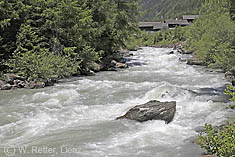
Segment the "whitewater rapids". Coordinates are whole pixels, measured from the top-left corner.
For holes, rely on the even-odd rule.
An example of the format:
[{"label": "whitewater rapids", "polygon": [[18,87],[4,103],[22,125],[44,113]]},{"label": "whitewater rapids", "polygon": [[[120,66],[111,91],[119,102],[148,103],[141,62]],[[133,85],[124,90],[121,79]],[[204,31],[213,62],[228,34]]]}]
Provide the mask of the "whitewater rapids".
[{"label": "whitewater rapids", "polygon": [[[7,155],[4,148],[12,148],[24,146],[28,148],[27,153],[23,153],[18,150],[12,153],[17,157],[29,157],[33,156],[46,157],[50,156],[61,157],[65,156],[72,157],[136,157],[200,157],[203,151],[193,142],[198,135],[197,130],[206,123],[210,123],[214,125],[220,124],[234,114],[234,111],[225,109],[229,103],[228,98],[223,93],[225,85],[229,83],[224,77],[224,74],[211,71],[203,67],[186,65],[184,62],[179,61],[179,57],[186,57],[176,53],[168,55],[171,49],[161,49],[145,47],[140,50],[134,52],[132,57],[126,58],[130,68],[116,72],[101,72],[94,76],[73,78],[62,80],[54,86],[36,90],[28,90],[0,91],[0,149],[0,157],[4,157]],[[170,101],[177,101],[177,110],[173,122],[167,124],[163,121],[159,121],[155,120],[142,123],[126,120],[115,120],[116,117],[122,115],[132,107],[141,104],[148,102],[149,100]],[[54,148],[53,153],[32,151],[34,147],[41,148]]]}]

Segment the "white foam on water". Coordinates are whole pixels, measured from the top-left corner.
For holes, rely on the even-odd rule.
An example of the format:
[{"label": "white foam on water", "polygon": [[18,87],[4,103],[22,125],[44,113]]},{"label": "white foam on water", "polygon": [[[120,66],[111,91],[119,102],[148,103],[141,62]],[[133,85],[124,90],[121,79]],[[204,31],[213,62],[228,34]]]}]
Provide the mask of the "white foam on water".
[{"label": "white foam on water", "polygon": [[[210,73],[198,70],[195,66],[189,66],[183,63],[178,60],[179,56],[176,54],[168,55],[169,49],[144,48],[134,53],[133,61],[129,61],[142,63],[143,65],[130,68],[116,73],[112,72],[100,73],[96,76],[90,77],[84,77],[75,79],[71,82],[56,84],[56,86],[43,89],[30,94],[22,93],[17,104],[10,104],[12,111],[4,106],[1,108],[17,120],[0,126],[0,146],[25,144],[29,143],[58,145],[79,146],[79,156],[87,157],[116,156],[154,156],[165,157],[175,155],[183,157],[189,157],[183,152],[191,153],[190,157],[196,157],[201,154],[200,150],[190,151],[194,149],[188,141],[189,138],[198,136],[194,129],[207,123],[216,124],[227,118],[228,112],[224,108],[227,104],[222,102],[221,106],[211,100],[221,93],[214,89],[221,87],[227,82],[220,74]],[[115,118],[124,114],[131,108],[137,105],[143,104],[151,100],[168,101],[177,101],[175,118],[169,125],[162,121],[150,121],[143,123],[126,120],[120,120],[116,121]],[[204,88],[209,88],[209,94],[200,92]],[[71,128],[75,130],[71,134]]]},{"label": "white foam on water", "polygon": [[178,102],[188,100],[192,95],[188,89],[180,88],[182,87],[172,85],[167,82],[161,82],[158,86],[145,94],[145,99],[155,100],[156,99],[162,101],[176,101]]},{"label": "white foam on water", "polygon": [[[91,156],[95,156],[91,154],[97,153],[97,150],[100,150],[99,156],[106,154],[110,154],[118,156],[126,155],[124,156],[129,156],[134,153],[136,157],[141,154],[141,156],[148,156],[148,150],[147,153],[144,149],[150,146],[154,146],[156,148],[160,147],[160,148],[164,147],[173,148],[179,146],[184,140],[193,135],[197,134],[189,128],[180,126],[181,125],[171,124],[167,125],[161,121],[149,121],[149,122],[138,124],[140,123],[132,123],[132,127],[130,124],[126,124],[133,128],[130,132],[124,133],[119,133],[107,139],[101,143],[100,142],[96,143],[88,143],[85,147],[89,148],[90,153],[85,150],[82,151],[81,154],[90,154]],[[135,149],[133,151],[132,148],[134,145]],[[174,134],[174,137],[171,135]]]},{"label": "white foam on water", "polygon": [[43,92],[37,93],[32,96],[32,100],[35,102],[41,102],[45,101],[49,99],[55,98],[59,100],[59,101],[63,101],[63,102],[71,100],[71,99],[79,97],[79,93],[75,90],[71,89],[67,90],[58,91],[51,93]]}]

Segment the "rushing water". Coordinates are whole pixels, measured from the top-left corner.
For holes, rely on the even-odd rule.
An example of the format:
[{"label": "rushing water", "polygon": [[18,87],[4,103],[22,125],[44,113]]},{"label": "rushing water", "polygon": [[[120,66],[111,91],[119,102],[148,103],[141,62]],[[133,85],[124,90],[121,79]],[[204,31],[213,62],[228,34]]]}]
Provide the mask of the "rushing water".
[{"label": "rushing water", "polygon": [[[227,82],[222,73],[211,72],[201,67],[187,65],[179,60],[180,54],[167,54],[171,49],[142,48],[144,49],[134,52],[134,56],[128,59],[128,64],[132,67],[118,72],[100,72],[96,76],[75,78],[64,80],[52,87],[36,90],[28,90],[0,91],[0,148],[0,157],[11,155],[22,157],[40,156],[45,157],[49,156],[90,157],[177,157],[201,157],[202,151],[197,145],[192,142],[198,136],[197,129],[207,123],[218,124],[225,120],[234,113],[230,110],[224,110],[228,103],[228,98],[222,94],[223,88]],[[148,102],[153,99],[164,101],[168,101],[173,100],[177,102],[177,111],[174,120],[170,124],[166,124],[162,121],[155,120],[142,123],[126,120],[115,120],[116,117],[124,114],[127,110],[136,105]],[[22,146],[25,146],[27,152],[22,152]]]}]

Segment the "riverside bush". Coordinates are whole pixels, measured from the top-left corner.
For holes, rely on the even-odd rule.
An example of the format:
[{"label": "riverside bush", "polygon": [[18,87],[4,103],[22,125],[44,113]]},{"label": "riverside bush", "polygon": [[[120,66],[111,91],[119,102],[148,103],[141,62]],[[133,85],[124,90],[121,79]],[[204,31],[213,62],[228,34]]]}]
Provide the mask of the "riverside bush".
[{"label": "riverside bush", "polygon": [[9,72],[11,72],[29,79],[31,80],[48,79],[57,80],[57,79],[69,76],[77,72],[77,70],[75,66],[74,67],[75,63],[69,58],[64,56],[59,55],[55,55],[45,50],[44,52],[38,53],[34,53],[30,51],[28,51],[24,53],[19,53],[15,54],[13,59],[9,60],[7,64],[10,68]]},{"label": "riverside bush", "polygon": [[235,86],[228,86],[227,89],[226,88],[224,94],[231,96],[233,98],[230,98],[231,101],[235,101]]},{"label": "riverside bush", "polygon": [[209,153],[220,157],[235,157],[235,121],[231,122],[230,122],[220,130],[218,128],[214,127],[213,128],[211,124],[206,124],[204,133],[206,133],[206,135],[202,135],[198,138],[197,143],[205,150]]}]

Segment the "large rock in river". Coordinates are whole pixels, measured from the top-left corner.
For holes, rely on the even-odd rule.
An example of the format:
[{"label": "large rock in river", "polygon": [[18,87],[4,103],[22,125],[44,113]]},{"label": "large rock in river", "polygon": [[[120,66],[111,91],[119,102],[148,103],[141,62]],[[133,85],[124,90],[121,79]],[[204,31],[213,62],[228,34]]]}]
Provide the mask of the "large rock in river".
[{"label": "large rock in river", "polygon": [[119,119],[126,119],[135,120],[141,122],[147,121],[150,120],[163,120],[167,123],[169,123],[173,120],[176,109],[176,103],[175,101],[167,102],[161,102],[156,100],[152,100],[145,104],[139,105],[138,105],[132,108],[123,116],[116,118]]}]

